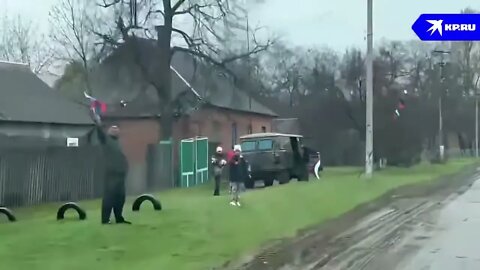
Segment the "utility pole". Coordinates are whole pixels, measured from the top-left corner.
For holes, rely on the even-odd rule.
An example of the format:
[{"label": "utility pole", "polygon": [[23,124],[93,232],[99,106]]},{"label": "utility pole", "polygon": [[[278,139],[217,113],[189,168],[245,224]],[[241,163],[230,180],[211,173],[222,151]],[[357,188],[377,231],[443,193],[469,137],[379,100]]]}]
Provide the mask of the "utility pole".
[{"label": "utility pole", "polygon": [[365,159],[365,173],[367,178],[371,177],[373,173],[373,0],[367,0],[367,44],[366,67],[366,130]]},{"label": "utility pole", "polygon": [[[247,12],[247,16],[246,23],[247,27],[246,31],[247,35],[247,52],[250,52],[250,46],[249,29],[249,16]],[[251,74],[251,72],[250,67],[251,69],[250,62],[250,56],[248,56],[248,76],[252,75]],[[251,106],[252,106],[251,101],[251,96],[249,93],[249,107],[250,111],[252,109]]]},{"label": "utility pole", "polygon": [[480,93],[478,93],[478,83],[480,79],[480,75],[478,75],[474,86],[475,100],[475,157],[478,158],[479,156],[479,149],[478,145],[479,141],[479,136],[478,117],[478,100]]},{"label": "utility pole", "polygon": [[440,161],[444,161],[444,153],[443,130],[443,126],[442,101],[442,97],[444,89],[444,68],[446,64],[444,61],[444,55],[446,54],[450,54],[450,51],[440,50],[434,50],[433,53],[436,54],[440,54],[440,59],[441,59],[439,64],[440,68],[440,91],[438,101],[438,107],[439,113],[438,111],[439,119],[439,132],[438,136],[439,140],[439,153]]},{"label": "utility pole", "polygon": [[[249,27],[249,16],[248,5],[247,3],[246,12],[246,28],[247,48],[247,52],[250,52],[250,46]],[[250,56],[248,56],[247,63],[248,67],[247,76],[248,76],[247,81],[250,82],[251,70],[250,71],[251,67]],[[247,92],[249,101],[249,110],[251,113],[252,109],[252,103],[251,92],[250,94],[251,89],[247,89],[250,90]],[[249,123],[249,128],[248,133],[253,133],[253,128],[252,119],[250,116]]]},{"label": "utility pole", "polygon": [[479,156],[478,139],[478,132],[479,134],[478,125],[478,92],[476,89],[475,94],[475,157],[478,158]]}]

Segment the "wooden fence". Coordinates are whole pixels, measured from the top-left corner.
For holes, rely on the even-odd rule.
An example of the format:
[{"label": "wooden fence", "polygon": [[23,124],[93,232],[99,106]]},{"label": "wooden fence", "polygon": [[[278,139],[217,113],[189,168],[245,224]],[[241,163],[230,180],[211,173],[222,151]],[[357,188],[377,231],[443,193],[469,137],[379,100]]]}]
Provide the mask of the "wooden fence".
[{"label": "wooden fence", "polygon": [[173,145],[169,142],[164,142],[154,145],[149,145],[146,158],[147,172],[147,179],[146,192],[170,189],[175,187],[175,178],[173,166],[174,166],[173,157]]},{"label": "wooden fence", "polygon": [[42,203],[60,201],[75,201],[100,197],[103,185],[102,178],[104,167],[101,153],[98,147],[90,146],[74,148],[58,147],[12,147],[0,146],[0,205],[13,207],[34,205]]}]

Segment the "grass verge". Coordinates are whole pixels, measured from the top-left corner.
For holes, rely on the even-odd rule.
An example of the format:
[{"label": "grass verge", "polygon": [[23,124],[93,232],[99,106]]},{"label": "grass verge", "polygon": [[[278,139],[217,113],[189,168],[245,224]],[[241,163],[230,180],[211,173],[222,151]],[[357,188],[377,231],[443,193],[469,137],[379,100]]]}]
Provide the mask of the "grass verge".
[{"label": "grass verge", "polygon": [[126,218],[134,222],[133,226],[119,225],[100,226],[99,222],[100,212],[100,201],[83,202],[82,206],[87,210],[88,220],[79,222],[72,217],[62,222],[55,221],[56,205],[46,205],[16,210],[18,223],[8,223],[0,222],[0,262],[2,269],[21,270],[75,270],[170,269],[181,270],[210,269],[232,258],[238,257],[257,248],[269,240],[294,236],[298,230],[338,216],[360,204],[378,197],[391,189],[408,184],[431,181],[440,176],[457,172],[474,161],[459,158],[444,165],[420,165],[408,169],[390,168],[375,174],[373,180],[366,180],[359,177],[359,168],[330,168],[325,171],[321,181],[311,181],[307,183],[296,183],[257,190],[243,194],[242,198],[244,205],[240,208],[228,206],[228,196],[212,197],[210,186],[164,192],[158,194],[164,207],[163,212],[155,212],[147,207],[137,213],[131,212],[131,200],[127,204],[125,210]]}]

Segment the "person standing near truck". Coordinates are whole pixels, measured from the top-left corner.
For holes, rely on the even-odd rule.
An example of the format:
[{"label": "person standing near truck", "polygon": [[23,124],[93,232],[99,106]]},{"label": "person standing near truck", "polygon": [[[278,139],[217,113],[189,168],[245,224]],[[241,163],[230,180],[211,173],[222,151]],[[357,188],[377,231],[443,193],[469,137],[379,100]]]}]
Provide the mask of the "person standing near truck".
[{"label": "person standing near truck", "polygon": [[223,150],[221,146],[217,146],[215,154],[212,157],[211,162],[213,167],[214,177],[215,183],[214,196],[218,196],[220,195],[220,191],[221,177],[224,166],[228,163],[226,161],[224,158]]},{"label": "person standing near truck", "polygon": [[245,182],[250,176],[249,171],[249,166],[247,162],[241,153],[242,151],[240,145],[235,145],[234,148],[235,155],[234,155],[229,163],[229,167],[230,181],[232,188],[232,199],[230,204],[234,206],[241,206],[239,199],[239,194],[242,190]]},{"label": "person standing near truck", "polygon": [[[227,162],[229,165],[231,161],[235,155],[234,149],[233,151],[234,146],[232,146],[227,152]],[[233,183],[229,182],[229,194],[232,194],[232,184]]]}]

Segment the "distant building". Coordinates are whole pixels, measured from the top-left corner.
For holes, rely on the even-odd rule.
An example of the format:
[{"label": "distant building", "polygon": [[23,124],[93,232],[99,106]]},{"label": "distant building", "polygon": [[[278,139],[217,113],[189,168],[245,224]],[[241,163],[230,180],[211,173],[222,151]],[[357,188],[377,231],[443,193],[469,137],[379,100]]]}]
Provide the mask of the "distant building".
[{"label": "distant building", "polygon": [[0,62],[0,145],[37,145],[66,146],[67,138],[79,138],[80,145],[87,143],[87,137],[94,125],[88,113],[88,107],[76,103],[58,94],[32,72],[27,65],[5,62]]}]

